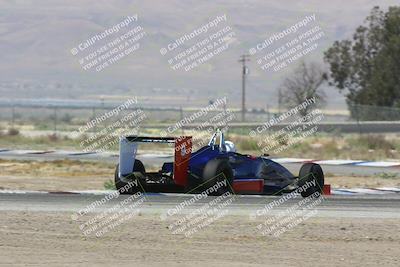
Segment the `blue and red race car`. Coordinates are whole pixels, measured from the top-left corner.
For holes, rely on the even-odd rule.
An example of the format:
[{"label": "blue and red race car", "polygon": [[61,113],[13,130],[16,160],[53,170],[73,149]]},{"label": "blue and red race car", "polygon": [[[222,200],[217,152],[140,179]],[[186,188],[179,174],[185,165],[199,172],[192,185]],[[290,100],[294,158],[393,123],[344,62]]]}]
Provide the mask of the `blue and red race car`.
[{"label": "blue and red race car", "polygon": [[[116,168],[115,175],[115,186],[121,193],[130,194],[140,191],[145,192],[190,193],[200,193],[205,191],[211,194],[219,195],[229,192],[237,194],[260,194],[269,195],[287,193],[296,190],[304,197],[321,194],[324,183],[324,175],[320,165],[313,163],[305,163],[301,168],[297,177],[283,166],[265,156],[258,157],[237,153],[234,144],[229,141],[225,141],[223,132],[217,130],[211,138],[208,144],[194,152],[192,150],[192,136],[170,137],[158,137],[126,136],[120,138],[120,152],[119,163]],[[138,143],[167,143],[174,144],[175,151],[174,162],[165,162],[158,172],[146,172],[144,164],[136,158]],[[208,190],[212,187],[216,190]]]}]

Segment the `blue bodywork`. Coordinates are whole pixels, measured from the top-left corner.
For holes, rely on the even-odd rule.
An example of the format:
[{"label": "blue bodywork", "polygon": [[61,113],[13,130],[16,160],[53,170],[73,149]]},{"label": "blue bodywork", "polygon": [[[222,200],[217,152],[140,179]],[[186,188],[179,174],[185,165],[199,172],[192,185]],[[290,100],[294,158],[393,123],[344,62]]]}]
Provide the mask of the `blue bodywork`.
[{"label": "blue bodywork", "polygon": [[[235,146],[232,142],[224,140],[224,135],[221,131],[217,130],[212,136],[208,144],[193,152],[192,136],[184,136],[179,138],[169,137],[156,137],[128,136],[120,139],[120,154],[119,163],[116,167],[115,180],[116,185],[123,186],[131,180],[134,179],[140,180],[147,191],[152,192],[189,192],[193,190],[201,189],[205,186],[209,186],[211,181],[221,173],[225,175],[225,179],[234,186],[239,186],[244,185],[242,192],[247,190],[246,186],[257,186],[249,190],[259,193],[269,194],[294,190],[298,183],[298,177],[295,176],[284,167],[278,163],[264,156],[255,157],[248,155],[237,153]],[[165,162],[159,172],[146,172],[143,163],[135,158],[138,142],[159,143],[175,143],[175,162]],[[249,182],[242,182],[233,183],[236,181],[247,181]]]},{"label": "blue bodywork", "polygon": [[293,183],[296,178],[291,172],[281,165],[265,157],[255,157],[234,152],[221,151],[217,145],[208,145],[192,153],[189,164],[189,172],[201,178],[205,165],[211,160],[217,158],[222,158],[227,160],[232,168],[233,172],[233,180],[242,179],[264,179],[264,192],[267,193],[276,192],[284,188]]}]

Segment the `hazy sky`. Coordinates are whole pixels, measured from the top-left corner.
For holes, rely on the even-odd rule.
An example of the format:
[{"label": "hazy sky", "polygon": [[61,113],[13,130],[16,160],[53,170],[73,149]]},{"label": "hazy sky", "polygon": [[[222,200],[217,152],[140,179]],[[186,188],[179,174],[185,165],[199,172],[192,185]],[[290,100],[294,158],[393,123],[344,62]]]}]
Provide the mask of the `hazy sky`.
[{"label": "hazy sky", "polygon": [[[315,20],[275,43],[277,47],[295,38],[297,34],[319,26],[324,35],[316,41],[317,47],[301,58],[307,61],[322,62],[322,53],[333,41],[350,37],[357,26],[361,24],[373,6],[378,4],[383,8],[400,3],[399,1],[340,0],[324,1],[185,1],[125,1],[121,0],[71,1],[6,1],[2,0],[0,6],[0,82],[4,84],[0,92],[3,98],[10,94],[22,97],[38,95],[33,88],[27,92],[28,85],[19,89],[8,90],[6,85],[13,82],[33,84],[59,84],[50,90],[42,89],[40,96],[61,97],[90,97],[96,94],[125,94],[152,95],[158,99],[162,94],[170,97],[178,94],[178,101],[187,102],[227,95],[236,103],[240,100],[241,70],[239,56],[275,34],[281,32],[301,21],[308,16],[315,14]],[[277,90],[283,78],[291,72],[299,61],[294,61],[280,71],[262,70],[257,60],[274,50],[272,46],[256,52],[249,63],[248,102],[259,106],[276,104]],[[172,66],[180,61],[174,58],[193,46],[198,45],[198,50],[205,48],[198,43],[218,32],[229,42],[228,46],[189,71]],[[135,37],[139,39],[121,50],[125,55],[117,60],[110,60],[102,49],[112,41],[135,29],[125,40]],[[80,61],[94,51],[98,51],[95,57],[102,63],[108,60],[108,64],[100,71],[95,70],[97,65],[85,71]],[[343,97],[330,88],[328,92],[330,105],[343,106]],[[164,57],[159,50],[173,48],[175,40],[190,34],[194,35],[177,48],[170,50]],[[226,16],[225,20],[201,33],[194,31],[222,16]],[[102,33],[106,37],[97,40],[88,48],[80,51],[81,44]],[[116,32],[114,27],[129,17],[136,17]],[[74,57],[70,51],[75,48],[80,49]],[[80,85],[86,89],[78,91]],[[103,53],[103,61],[98,57]]]}]

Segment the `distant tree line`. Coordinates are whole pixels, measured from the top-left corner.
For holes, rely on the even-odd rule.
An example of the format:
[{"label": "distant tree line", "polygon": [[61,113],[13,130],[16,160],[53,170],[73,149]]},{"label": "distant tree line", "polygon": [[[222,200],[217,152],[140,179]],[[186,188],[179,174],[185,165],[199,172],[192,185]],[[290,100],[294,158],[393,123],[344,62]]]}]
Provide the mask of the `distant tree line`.
[{"label": "distant tree line", "polygon": [[365,120],[387,120],[400,119],[400,6],[390,7],[386,13],[378,7],[374,7],[363,25],[359,26],[351,38],[347,40],[337,41],[324,53],[324,60],[329,69],[326,73],[321,65],[314,63],[301,62],[291,75],[287,77],[281,85],[280,96],[288,108],[298,105],[308,98],[314,97],[318,100],[316,105],[310,106],[310,110],[325,103],[325,95],[320,86],[326,81],[330,85],[335,87],[346,96],[346,101],[353,118]]},{"label": "distant tree line", "polygon": [[329,83],[337,88],[346,95],[346,100],[353,117],[360,117],[363,119],[387,119],[384,112],[381,116],[374,110],[370,112],[360,105],[395,107],[400,108],[400,7],[390,7],[387,12],[382,11],[379,7],[374,7],[369,15],[366,19],[364,25],[359,26],[354,33],[352,38],[348,40],[337,41],[324,53],[324,60],[328,63],[330,71],[329,79]]}]

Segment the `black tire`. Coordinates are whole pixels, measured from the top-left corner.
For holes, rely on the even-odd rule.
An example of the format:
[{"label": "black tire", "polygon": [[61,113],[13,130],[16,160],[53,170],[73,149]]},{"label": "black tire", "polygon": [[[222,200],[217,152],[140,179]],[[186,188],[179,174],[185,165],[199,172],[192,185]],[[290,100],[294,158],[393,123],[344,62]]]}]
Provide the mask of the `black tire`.
[{"label": "black tire", "polygon": [[[117,164],[116,167],[115,171],[115,175],[114,180],[116,188],[121,194],[131,194],[141,191],[141,187],[139,183],[139,188],[137,188],[129,187],[129,190],[128,191],[124,190],[122,190],[128,183],[125,182],[120,179],[118,174],[119,170],[119,164]],[[133,172],[141,172],[144,176],[145,174],[145,168],[143,164],[140,160],[135,159],[134,165],[132,171]]]},{"label": "black tire", "polygon": [[299,172],[299,182],[298,184],[300,188],[308,182],[311,182],[315,180],[315,186],[309,186],[306,190],[301,192],[301,196],[305,198],[310,196],[317,192],[320,193],[315,195],[319,197],[322,192],[324,184],[324,174],[322,169],[320,165],[319,164],[311,163],[305,163],[307,164],[303,164]]},{"label": "black tire", "polygon": [[211,195],[221,195],[227,192],[232,192],[233,178],[233,171],[230,165],[227,160],[221,159],[213,159],[207,163],[203,171],[203,183],[202,190],[207,190],[218,184],[218,182],[227,181],[226,186],[219,187],[216,191],[208,193]]}]

